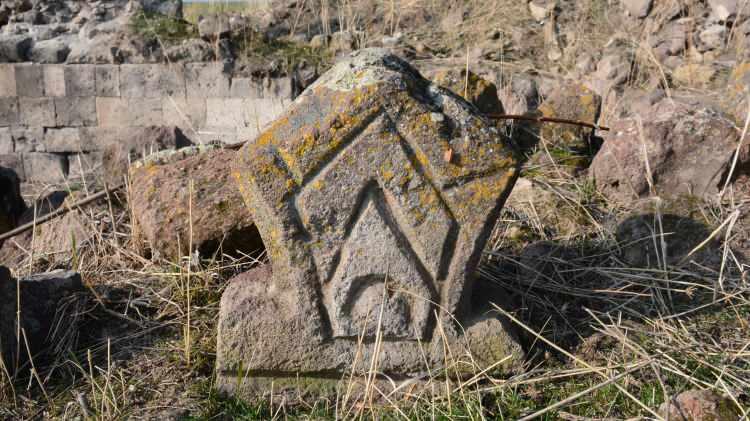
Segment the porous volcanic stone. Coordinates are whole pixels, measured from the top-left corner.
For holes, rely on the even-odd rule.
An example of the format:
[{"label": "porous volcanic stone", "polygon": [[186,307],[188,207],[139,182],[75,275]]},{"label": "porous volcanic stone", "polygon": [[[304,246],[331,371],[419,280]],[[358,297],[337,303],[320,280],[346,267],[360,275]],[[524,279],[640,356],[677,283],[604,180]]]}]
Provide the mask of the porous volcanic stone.
[{"label": "porous volcanic stone", "polygon": [[[269,393],[271,380],[278,393],[321,394],[345,372],[366,373],[374,359],[379,373],[404,378],[434,370],[445,364],[445,345],[461,360],[470,351],[477,366],[486,367],[510,356],[497,370],[509,369],[520,359],[520,347],[500,317],[472,301],[472,288],[482,249],[517,176],[518,160],[507,139],[463,100],[424,79],[409,64],[383,50],[359,50],[336,65],[293,102],[289,110],[254,141],[240,150],[233,170],[246,204],[251,210],[271,260],[272,269],[259,269],[232,282],[222,296],[219,324],[217,366],[220,389],[248,396]],[[464,359],[458,366],[459,375],[473,371]]]},{"label": "porous volcanic stone", "polygon": [[190,181],[193,180],[192,213],[192,247],[204,255],[211,255],[219,251],[230,254],[251,253],[261,250],[263,246],[248,210],[243,204],[238,188],[230,178],[230,163],[236,152],[224,149],[218,149],[195,154],[186,158],[163,163],[148,163],[130,169],[131,191],[131,204],[135,221],[135,240],[153,252],[158,252],[162,257],[173,259],[188,254],[190,234]]},{"label": "porous volcanic stone", "polygon": [[[610,197],[625,201],[648,196],[650,192],[648,176],[649,171],[653,180],[654,193],[666,197],[689,195],[703,197],[716,194],[722,187],[739,140],[739,132],[729,118],[709,106],[669,99],[663,99],[652,106],[638,112],[631,117],[614,121],[609,132],[604,135],[604,144],[593,160],[590,171],[599,190],[607,193]],[[737,168],[743,168],[747,161],[747,154],[742,153]]]},{"label": "porous volcanic stone", "polygon": [[[555,87],[549,95],[540,106],[539,110],[544,117],[562,118],[591,123],[596,123],[600,111],[601,103],[600,96],[580,83],[564,83]],[[558,124],[547,124],[542,126],[540,135],[545,139],[548,147],[569,148],[575,151],[583,152],[590,149],[590,138],[592,134],[592,129],[576,125]]]},{"label": "porous volcanic stone", "polygon": [[680,393],[676,396],[668,403],[663,403],[659,408],[659,413],[666,419],[677,421],[731,421],[741,419],[740,412],[736,405],[729,397],[720,395],[714,391],[708,390],[694,390],[696,389]]},{"label": "porous volcanic stone", "polygon": [[[2,357],[9,371],[13,372],[16,366],[17,334],[17,319],[16,315],[17,301],[17,288],[20,287],[21,316],[20,326],[28,343],[29,351],[26,350],[26,344],[22,342],[21,353],[18,358],[20,368],[29,368],[25,365],[30,351],[37,366],[43,364],[50,348],[58,343],[74,330],[75,319],[65,312],[70,310],[74,295],[84,290],[80,275],[74,272],[59,270],[34,275],[15,281],[5,267],[0,266],[0,340]],[[62,321],[63,325],[55,323],[56,319]]]},{"label": "porous volcanic stone", "polygon": [[437,84],[450,90],[473,104],[483,113],[487,114],[491,113],[504,114],[504,107],[498,98],[497,88],[494,84],[470,71],[467,78],[466,69],[458,70],[451,69],[438,72],[432,79]]}]

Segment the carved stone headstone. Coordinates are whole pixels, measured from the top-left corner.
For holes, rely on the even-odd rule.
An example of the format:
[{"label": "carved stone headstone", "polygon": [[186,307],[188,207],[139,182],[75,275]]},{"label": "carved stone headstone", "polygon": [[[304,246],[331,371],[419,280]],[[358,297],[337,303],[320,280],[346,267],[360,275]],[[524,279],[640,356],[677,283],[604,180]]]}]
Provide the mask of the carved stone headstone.
[{"label": "carved stone headstone", "polygon": [[[430,83],[404,61],[382,50],[360,50],[336,65],[305,91],[272,126],[240,151],[233,171],[246,203],[251,210],[271,260],[272,270],[263,267],[236,277],[223,295],[220,312],[217,366],[220,388],[247,396],[270,390],[270,379],[278,392],[288,388],[316,393],[348,371],[367,372],[373,360],[377,371],[386,376],[407,377],[446,365],[446,348],[460,361],[470,350],[476,364],[487,366],[511,355],[510,361],[517,362],[521,349],[498,318],[481,305],[481,297],[472,297],[472,283],[483,248],[517,176],[517,161],[509,141],[462,99]],[[472,371],[468,364],[457,370]]]}]

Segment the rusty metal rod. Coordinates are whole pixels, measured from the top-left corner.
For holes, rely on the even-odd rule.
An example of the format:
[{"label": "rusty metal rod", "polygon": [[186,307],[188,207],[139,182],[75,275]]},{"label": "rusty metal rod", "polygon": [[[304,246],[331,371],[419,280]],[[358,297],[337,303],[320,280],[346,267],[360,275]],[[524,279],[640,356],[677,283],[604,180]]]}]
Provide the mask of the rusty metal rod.
[{"label": "rusty metal rod", "polygon": [[68,206],[62,206],[55,210],[40,217],[34,221],[25,224],[5,233],[0,235],[0,243],[7,239],[14,237],[35,227],[65,214],[74,208],[84,206],[124,187],[124,182],[114,187],[106,189],[85,198]]},{"label": "rusty metal rod", "polygon": [[499,114],[486,114],[487,118],[498,120],[519,120],[539,122],[548,122],[565,124],[576,125],[605,131],[609,131],[610,127],[596,125],[591,123],[574,120],[552,117],[538,117],[523,115]]}]

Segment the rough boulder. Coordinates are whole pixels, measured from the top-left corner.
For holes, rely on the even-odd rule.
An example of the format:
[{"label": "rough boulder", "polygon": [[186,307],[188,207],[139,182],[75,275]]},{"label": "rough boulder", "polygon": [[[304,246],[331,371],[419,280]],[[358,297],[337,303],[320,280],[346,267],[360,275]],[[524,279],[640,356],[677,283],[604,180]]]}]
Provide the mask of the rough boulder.
[{"label": "rough boulder", "polygon": [[[614,121],[610,131],[605,134],[603,147],[595,157],[590,168],[590,173],[594,178],[598,188],[612,197],[626,201],[650,195],[653,184],[653,193],[666,197],[684,195],[703,197],[714,195],[721,190],[738,145],[739,131],[728,117],[708,106],[666,98],[630,117]],[[744,162],[740,162],[739,168],[744,168]]]}]

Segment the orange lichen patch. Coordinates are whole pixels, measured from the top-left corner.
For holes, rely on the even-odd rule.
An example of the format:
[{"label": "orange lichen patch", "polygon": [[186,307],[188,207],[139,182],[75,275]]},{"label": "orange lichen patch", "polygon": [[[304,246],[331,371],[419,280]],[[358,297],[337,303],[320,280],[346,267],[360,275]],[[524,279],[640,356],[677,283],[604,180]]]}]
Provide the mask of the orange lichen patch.
[{"label": "orange lichen patch", "polygon": [[485,178],[473,181],[456,189],[461,189],[455,202],[451,205],[457,217],[462,220],[467,220],[472,219],[472,213],[478,208],[485,208],[489,205],[497,201],[503,192],[509,189],[516,176],[516,168],[510,168],[498,176]]},{"label": "orange lichen patch", "polygon": [[388,184],[392,181],[395,176],[393,168],[393,163],[388,160],[383,161],[378,169],[378,175],[384,183]]}]

